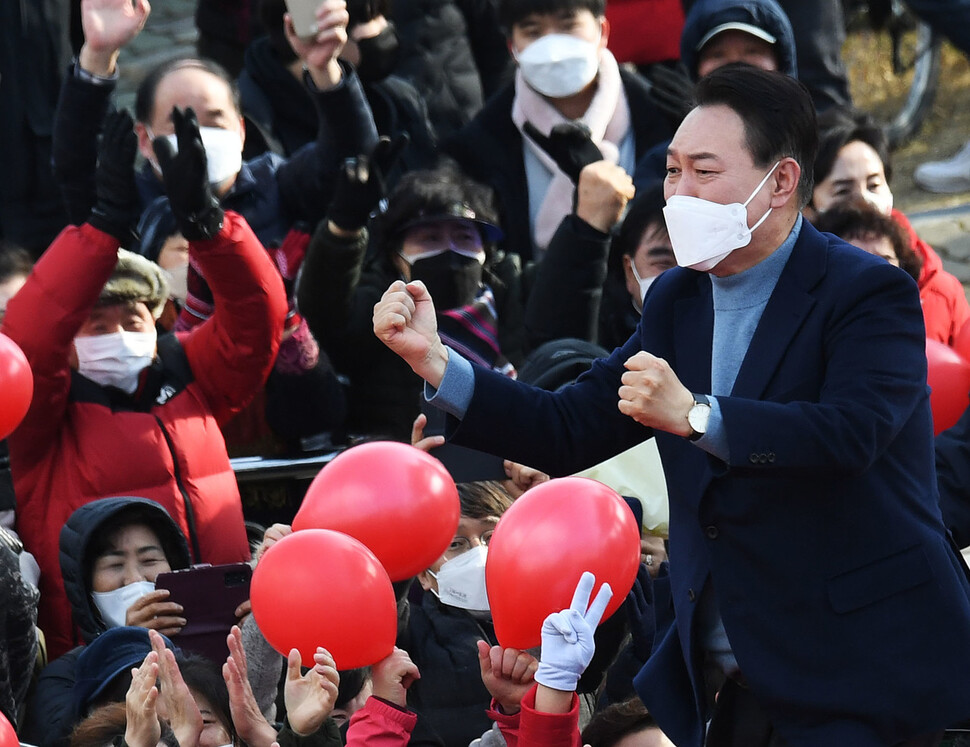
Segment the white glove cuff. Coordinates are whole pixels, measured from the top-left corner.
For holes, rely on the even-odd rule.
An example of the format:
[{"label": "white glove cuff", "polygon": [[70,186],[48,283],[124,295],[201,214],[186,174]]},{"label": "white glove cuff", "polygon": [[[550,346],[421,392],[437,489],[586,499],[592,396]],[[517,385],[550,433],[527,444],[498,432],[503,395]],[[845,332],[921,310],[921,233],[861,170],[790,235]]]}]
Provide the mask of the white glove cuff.
[{"label": "white glove cuff", "polygon": [[535,681],[545,686],[559,691],[570,692],[575,691],[579,680],[579,676],[572,672],[562,670],[548,663],[540,661],[539,665],[534,677]]}]

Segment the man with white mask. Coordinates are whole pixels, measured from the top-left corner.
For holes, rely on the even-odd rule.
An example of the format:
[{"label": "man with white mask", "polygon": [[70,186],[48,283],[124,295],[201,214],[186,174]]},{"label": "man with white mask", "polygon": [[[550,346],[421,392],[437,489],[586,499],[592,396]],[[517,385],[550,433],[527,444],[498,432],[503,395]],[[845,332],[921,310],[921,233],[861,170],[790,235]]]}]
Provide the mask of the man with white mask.
[{"label": "man with white mask", "polygon": [[41,566],[40,627],[44,630],[51,659],[67,650],[73,642],[70,614],[58,563],[58,533],[75,508],[102,497],[136,494],[160,503],[180,526],[196,562],[227,563],[250,558],[239,494],[219,427],[244,406],[264,382],[278,350],[286,308],[284,287],[267,253],[240,215],[220,208],[206,180],[206,155],[193,113],[172,112],[179,143],[178,155],[165,140],[156,147],[179,232],[189,241],[189,254],[210,280],[217,303],[214,315],[185,335],[156,334],[154,322],[170,294],[159,266],[118,246],[132,240],[131,227],[139,215],[133,164],[138,143],[127,112],[112,114],[106,122],[98,168],[96,203],[86,223],[66,229],[43,255],[23,287],[9,303],[1,330],[22,347],[34,374],[34,398],[22,425],[8,438],[17,504],[17,528]]},{"label": "man with white mask", "polygon": [[[589,466],[655,437],[667,480],[670,514],[670,581],[676,624],[661,637],[635,681],[636,690],[671,741],[682,747],[722,747],[936,745],[945,726],[966,718],[970,671],[970,578],[941,520],[936,484],[922,314],[916,284],[905,272],[810,226],[799,214],[812,192],[811,168],[818,142],[815,113],[806,87],[787,76],[739,65],[722,67],[697,83],[696,102],[670,143],[665,184],[671,241],[679,266],[663,273],[645,296],[642,322],[630,339],[571,386],[550,394],[470,366],[436,337],[432,300],[421,283],[391,285],[374,313],[375,333],[427,381],[426,396],[452,416],[447,434],[456,443],[496,453],[559,477]],[[690,209],[694,223],[679,220]]]},{"label": "man with white mask", "polygon": [[[556,127],[576,123],[589,133],[566,148],[592,153],[581,166],[602,158],[617,164],[630,174],[639,158],[649,147],[671,136],[670,126],[649,95],[649,87],[642,78],[619,67],[606,46],[609,34],[604,0],[503,0],[499,5],[500,16],[517,69],[514,81],[493,96],[471,123],[445,142],[442,147],[471,177],[492,187],[497,194],[506,240],[504,247],[526,259],[540,259],[563,218],[572,211],[574,187],[580,168],[570,177],[558,164],[558,159],[550,154],[545,140]],[[529,136],[532,127],[539,137]]]}]

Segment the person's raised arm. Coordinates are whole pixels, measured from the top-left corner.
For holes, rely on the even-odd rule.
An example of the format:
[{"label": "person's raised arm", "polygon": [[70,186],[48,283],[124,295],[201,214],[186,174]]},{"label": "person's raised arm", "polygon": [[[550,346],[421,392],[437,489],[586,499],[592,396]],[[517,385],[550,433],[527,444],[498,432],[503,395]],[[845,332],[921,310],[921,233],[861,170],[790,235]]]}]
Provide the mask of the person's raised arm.
[{"label": "person's raised arm", "polygon": [[81,16],[84,41],[78,59],[81,69],[93,75],[107,77],[114,74],[120,50],[134,39],[142,30],[150,12],[149,0],[81,0]]},{"label": "person's raised arm", "polygon": [[373,693],[362,708],[352,716],[347,734],[347,747],[366,747],[399,745],[404,747],[408,742],[417,720],[416,714],[407,709],[407,690],[420,676],[417,666],[412,662],[407,652],[395,647],[387,657],[372,666]]},{"label": "person's raised arm", "polygon": [[232,212],[224,213],[208,184],[205,152],[195,115],[190,108],[184,112],[174,109],[172,115],[178,147],[177,154],[165,138],[155,139],[154,145],[171,207],[180,231],[190,243],[190,254],[201,268],[215,299],[214,315],[181,339],[194,376],[202,388],[217,419],[223,421],[243,407],[265,380],[275,359],[281,338],[287,307],[282,280],[271,259],[242,217]]}]

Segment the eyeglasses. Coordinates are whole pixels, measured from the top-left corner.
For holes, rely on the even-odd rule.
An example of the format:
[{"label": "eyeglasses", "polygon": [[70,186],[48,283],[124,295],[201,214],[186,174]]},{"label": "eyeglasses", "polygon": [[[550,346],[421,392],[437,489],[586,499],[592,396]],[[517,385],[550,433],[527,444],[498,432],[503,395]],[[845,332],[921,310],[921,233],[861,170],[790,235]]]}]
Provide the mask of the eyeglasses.
[{"label": "eyeglasses", "polygon": [[[455,536],[446,550],[444,554],[447,559],[450,559],[471,550],[473,546],[471,538],[463,536]],[[490,530],[475,538],[480,545],[488,546],[494,531]]]}]

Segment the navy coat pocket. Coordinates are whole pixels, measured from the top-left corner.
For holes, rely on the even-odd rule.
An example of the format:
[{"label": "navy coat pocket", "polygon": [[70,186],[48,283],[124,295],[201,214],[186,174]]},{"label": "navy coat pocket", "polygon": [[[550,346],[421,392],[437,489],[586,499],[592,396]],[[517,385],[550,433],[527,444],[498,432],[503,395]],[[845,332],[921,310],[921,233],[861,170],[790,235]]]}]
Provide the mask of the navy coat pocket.
[{"label": "navy coat pocket", "polygon": [[835,612],[846,613],[859,609],[896,594],[916,587],[931,580],[932,575],[929,563],[921,545],[917,544],[894,554],[877,560],[831,578],[828,583],[828,598]]}]

